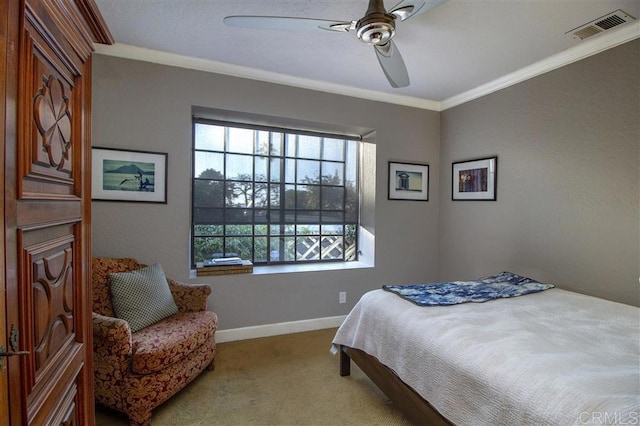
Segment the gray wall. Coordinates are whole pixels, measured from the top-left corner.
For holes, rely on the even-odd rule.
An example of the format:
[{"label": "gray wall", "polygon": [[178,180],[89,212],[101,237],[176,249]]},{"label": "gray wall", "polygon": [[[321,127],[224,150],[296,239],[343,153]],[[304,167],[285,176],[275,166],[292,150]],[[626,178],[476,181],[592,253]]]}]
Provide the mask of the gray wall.
[{"label": "gray wall", "polygon": [[[464,279],[507,270],[556,283],[559,287],[635,305],[639,305],[640,248],[639,211],[640,183],[640,111],[640,41],[636,40],[549,73],[443,112],[441,123],[442,139],[440,181],[440,278],[445,279]],[[451,201],[451,162],[493,155],[498,155],[498,179],[497,202]]]},{"label": "gray wall", "polygon": [[[214,288],[209,307],[219,313],[221,330],[346,314],[364,292],[387,283],[425,282],[440,279],[463,279],[508,270],[552,282],[561,287],[631,304],[639,304],[640,218],[639,42],[635,41],[440,113],[248,80],[98,55],[93,58],[93,144],[99,146],[168,152],[168,205],[104,202],[93,202],[93,255],[98,256],[132,256],[148,263],[160,261],[168,275],[185,282],[207,282]],[[343,128],[376,129],[375,220],[376,268],[340,271],[189,278],[190,157],[192,105],[330,124]],[[451,162],[498,154],[498,202],[451,202]],[[432,167],[429,202],[387,201],[387,164],[388,160],[428,162]],[[338,291],[348,291],[347,304],[338,305]]]},{"label": "gray wall", "polygon": [[[434,112],[278,85],[112,57],[95,55],[93,65],[93,146],[168,152],[168,203],[163,205],[94,201],[92,214],[93,256],[121,257],[132,256],[145,263],[160,262],[168,275],[181,281],[210,283],[213,290],[209,308],[219,313],[221,330],[346,314],[363,293],[387,283],[434,281],[438,275],[438,233],[440,114]],[[241,275],[189,278],[190,181],[191,117],[192,106],[205,107],[329,124],[344,128],[375,129],[376,163],[375,226],[368,225],[369,230],[375,230],[376,256],[374,268],[338,271],[256,275]],[[431,168],[430,202],[387,201],[387,163],[390,159],[429,163]],[[338,304],[338,291],[347,291],[347,304]]]}]

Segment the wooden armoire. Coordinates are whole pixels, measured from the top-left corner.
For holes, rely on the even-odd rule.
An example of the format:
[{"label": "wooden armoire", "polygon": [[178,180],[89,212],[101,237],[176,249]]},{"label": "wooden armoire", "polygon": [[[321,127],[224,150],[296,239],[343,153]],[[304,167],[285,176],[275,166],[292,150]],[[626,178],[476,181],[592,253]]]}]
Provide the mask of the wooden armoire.
[{"label": "wooden armoire", "polygon": [[91,205],[90,182],[91,147],[91,57],[94,43],[112,44],[112,38],[93,0],[1,0],[0,5],[0,90],[5,97],[0,109],[2,148],[0,152],[0,170],[3,176],[4,192],[0,207],[4,223],[2,230],[3,254],[0,258],[3,272],[0,278],[0,425],[94,425],[92,374],[92,339],[90,282],[91,248]]}]

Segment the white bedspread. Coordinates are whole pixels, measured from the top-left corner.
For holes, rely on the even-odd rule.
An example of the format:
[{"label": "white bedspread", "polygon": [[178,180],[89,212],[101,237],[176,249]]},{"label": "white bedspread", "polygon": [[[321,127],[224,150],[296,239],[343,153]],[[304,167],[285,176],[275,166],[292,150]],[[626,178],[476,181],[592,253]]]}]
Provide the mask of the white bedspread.
[{"label": "white bedspread", "polygon": [[469,303],[450,306],[420,307],[384,290],[371,291],[363,296],[338,330],[333,343],[360,349],[380,360],[447,418],[458,425],[636,425],[640,424],[640,309],[630,306],[553,288],[540,293],[482,303]]}]

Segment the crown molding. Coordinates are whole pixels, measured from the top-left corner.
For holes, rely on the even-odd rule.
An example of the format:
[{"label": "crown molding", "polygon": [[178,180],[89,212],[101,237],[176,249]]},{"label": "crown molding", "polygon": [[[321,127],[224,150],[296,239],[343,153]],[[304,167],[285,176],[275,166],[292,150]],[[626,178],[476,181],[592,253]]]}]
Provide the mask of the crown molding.
[{"label": "crown molding", "polygon": [[105,55],[201,71],[214,73],[284,85],[376,101],[436,111],[440,111],[440,102],[421,98],[386,93],[362,89],[287,75],[199,58],[192,57],[119,43],[111,45],[94,44],[95,53]]},{"label": "crown molding", "polygon": [[470,90],[441,101],[441,111],[445,110],[495,92],[540,75],[588,57],[640,37],[640,22],[634,22],[609,33],[603,33],[568,49],[552,56]]},{"label": "crown molding", "polygon": [[112,45],[94,44],[95,52],[99,54],[189,69],[238,77],[318,91],[434,111],[443,111],[495,92],[529,79],[601,52],[640,37],[640,22],[635,22],[623,26],[616,30],[596,36],[564,51],[470,90],[440,101],[374,91],[297,77],[204,59],[186,56],[150,49],[118,43]]}]

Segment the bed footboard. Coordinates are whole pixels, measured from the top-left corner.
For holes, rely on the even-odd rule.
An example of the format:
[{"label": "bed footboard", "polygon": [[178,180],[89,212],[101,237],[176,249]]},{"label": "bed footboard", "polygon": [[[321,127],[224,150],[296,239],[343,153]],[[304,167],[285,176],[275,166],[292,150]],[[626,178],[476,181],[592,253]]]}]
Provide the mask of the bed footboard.
[{"label": "bed footboard", "polygon": [[350,376],[350,361],[353,360],[356,364],[414,424],[429,425],[436,426],[453,425],[414,390],[403,382],[393,371],[381,363],[374,357],[360,350],[340,345],[340,376]]}]

